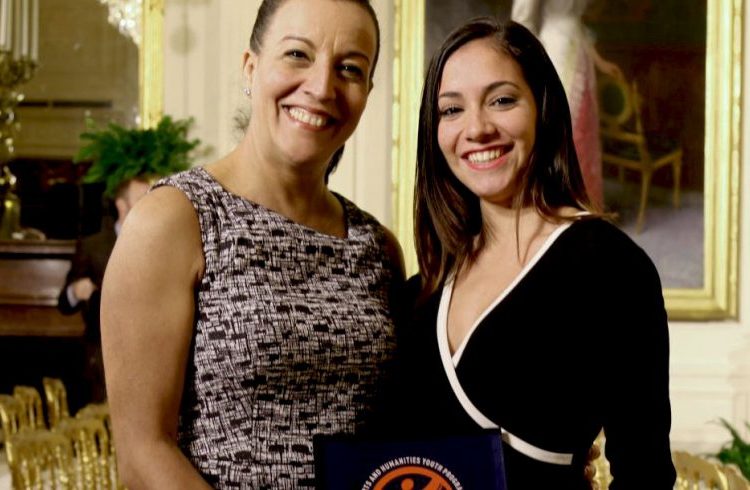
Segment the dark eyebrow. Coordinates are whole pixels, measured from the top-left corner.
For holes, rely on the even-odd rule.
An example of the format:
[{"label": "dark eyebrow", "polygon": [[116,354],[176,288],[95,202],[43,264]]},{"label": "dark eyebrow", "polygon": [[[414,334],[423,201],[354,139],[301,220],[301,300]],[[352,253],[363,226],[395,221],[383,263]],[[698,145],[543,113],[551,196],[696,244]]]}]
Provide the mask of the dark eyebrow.
[{"label": "dark eyebrow", "polygon": [[[315,47],[314,43],[309,39],[304,37],[292,35],[287,35],[282,38],[281,41],[296,41],[301,42],[305,44],[314,49]],[[362,58],[369,64],[371,63],[370,58],[368,55],[361,51],[356,50],[352,50],[345,53],[343,58],[349,58],[353,57]]]},{"label": "dark eyebrow", "polygon": [[288,36],[284,36],[281,40],[282,41],[292,40],[301,42],[311,47],[314,47],[314,45],[310,39],[304,37],[291,35],[286,35]]},{"label": "dark eyebrow", "polygon": [[344,58],[361,58],[365,60],[368,64],[369,66],[370,62],[371,64],[370,57],[368,56],[363,52],[355,50],[351,50],[351,51],[346,52],[343,57]]},{"label": "dark eyebrow", "polygon": [[[505,80],[501,80],[492,83],[485,87],[483,91],[483,96],[490,92],[505,85],[508,85],[520,89],[520,87],[514,82]],[[439,94],[438,99],[447,98],[452,99],[461,97],[461,94],[458,92],[452,91],[454,92],[446,92]]]}]

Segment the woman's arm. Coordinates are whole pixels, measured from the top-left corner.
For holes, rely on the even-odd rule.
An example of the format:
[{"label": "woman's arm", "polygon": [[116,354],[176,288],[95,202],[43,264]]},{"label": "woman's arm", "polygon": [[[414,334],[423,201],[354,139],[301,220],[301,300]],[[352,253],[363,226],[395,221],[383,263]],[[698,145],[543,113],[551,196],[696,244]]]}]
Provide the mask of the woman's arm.
[{"label": "woman's arm", "polygon": [[120,477],[129,489],[189,489],[210,488],[177,446],[177,422],[194,322],[194,287],[202,272],[203,260],[199,226],[196,214],[186,197],[174,187],[160,187],[141,199],[127,217],[108,264],[102,289],[101,320],[102,339],[108,398],[114,433]]},{"label": "woman's arm", "polygon": [[614,490],[648,487],[654,489],[673,489],[675,472],[671,459],[669,436],[671,421],[669,394],[669,345],[667,320],[660,281],[655,267],[644,253],[633,248],[612,250],[615,265],[608,268],[612,273],[607,280],[608,287],[601,287],[602,302],[608,306],[603,311],[602,328],[608,330],[602,335],[607,341],[601,346],[605,358],[603,383],[606,387],[604,428],[606,437],[605,454],[610,463],[613,481],[609,489]]}]

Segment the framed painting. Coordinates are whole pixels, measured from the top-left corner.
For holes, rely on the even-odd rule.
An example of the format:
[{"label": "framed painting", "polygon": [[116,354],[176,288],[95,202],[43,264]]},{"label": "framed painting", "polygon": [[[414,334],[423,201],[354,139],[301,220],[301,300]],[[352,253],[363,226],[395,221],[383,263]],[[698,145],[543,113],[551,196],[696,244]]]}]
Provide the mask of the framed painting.
[{"label": "framed painting", "polygon": [[[742,62],[742,0],[706,0],[686,3],[680,0],[581,0],[559,2],[560,7],[578,4],[575,20],[601,58],[617,66],[628,86],[637,86],[639,115],[647,139],[679,149],[680,163],[653,171],[649,186],[644,185],[643,172],[618,167],[605,159],[598,159],[600,203],[604,211],[649,254],[659,270],[670,320],[703,320],[732,318],[737,316]],[[445,36],[463,21],[483,14],[509,18],[513,1],[534,6],[533,28],[545,44],[544,11],[551,3],[538,0],[395,0],[395,38],[393,132],[394,228],[405,250],[408,272],[417,272],[413,241],[413,197],[417,126],[421,89],[426,63]],[[552,58],[561,73],[552,50],[559,45],[546,40]],[[600,117],[608,100],[599,98]]]}]

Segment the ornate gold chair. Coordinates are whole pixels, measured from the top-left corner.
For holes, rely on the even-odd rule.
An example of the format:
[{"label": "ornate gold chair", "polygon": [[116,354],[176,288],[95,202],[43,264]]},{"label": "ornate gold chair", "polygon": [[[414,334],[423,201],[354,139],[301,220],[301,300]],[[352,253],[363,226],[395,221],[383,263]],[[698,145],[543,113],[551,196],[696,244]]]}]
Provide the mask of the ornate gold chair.
[{"label": "ornate gold chair", "polygon": [[81,488],[75,484],[75,480],[71,472],[73,454],[70,440],[62,434],[42,429],[36,430],[23,430],[11,436],[7,442],[9,454],[12,454],[13,463],[9,465],[13,483],[13,488],[17,490],[36,489],[68,489]]},{"label": "ornate gold chair", "polygon": [[110,464],[111,482],[117,482],[117,489],[125,488],[119,481],[116,464],[115,448],[111,422],[108,406],[106,403],[90,403],[79,410],[76,415],[76,419],[82,419],[93,418],[102,422],[109,436]]},{"label": "ornate gold chair", "polygon": [[727,480],[729,490],[750,490],[750,482],[744,477],[740,471],[736,466],[732,464],[722,465],[721,467]]},{"label": "ornate gold chair", "polygon": [[111,425],[108,407],[107,403],[90,403],[80,409],[76,414],[76,418],[96,418],[102,420],[108,428]]},{"label": "ornate gold chair", "polygon": [[644,224],[645,212],[653,173],[662,167],[671,166],[673,177],[673,205],[676,209],[680,203],[680,183],[683,152],[678,142],[669,142],[663,137],[647,134],[644,130],[641,117],[642,100],[635,82],[629,83],[625,81],[603,76],[598,81],[599,96],[600,134],[602,142],[602,163],[619,167],[620,182],[624,180],[624,170],[629,169],[641,173],[641,192],[635,232],[640,232]]},{"label": "ornate gold chair", "polygon": [[26,420],[30,429],[46,428],[43,412],[41,398],[37,389],[29,386],[18,385],[14,387],[13,396],[22,404]]},{"label": "ornate gold chair", "polygon": [[8,442],[11,436],[15,434],[22,428],[28,425],[24,419],[25,415],[22,403],[10,395],[0,394],[0,426],[2,429],[2,439],[5,443],[6,459],[9,466],[12,464],[12,456],[9,451]]},{"label": "ornate gold chair", "polygon": [[677,473],[677,484],[675,488],[689,490],[695,489],[716,490],[729,490],[727,479],[724,473],[718,464],[712,462],[684,451],[673,451],[673,459]]},{"label": "ornate gold chair", "polygon": [[110,450],[110,440],[108,432],[102,420],[95,418],[68,418],[60,421],[55,430],[66,436],[72,443],[74,459],[74,471],[79,488],[88,489],[110,489],[117,488],[117,478],[113,460]]},{"label": "ornate gold chair", "polygon": [[45,377],[42,380],[46,403],[48,418],[48,423],[50,428],[55,428],[60,421],[70,417],[67,398],[67,391],[61,379]]},{"label": "ornate gold chair", "polygon": [[110,442],[110,451],[114,456],[114,443],[111,420],[107,403],[90,403],[80,409],[76,414],[76,418],[92,418],[99,419],[104,425],[108,433]]}]

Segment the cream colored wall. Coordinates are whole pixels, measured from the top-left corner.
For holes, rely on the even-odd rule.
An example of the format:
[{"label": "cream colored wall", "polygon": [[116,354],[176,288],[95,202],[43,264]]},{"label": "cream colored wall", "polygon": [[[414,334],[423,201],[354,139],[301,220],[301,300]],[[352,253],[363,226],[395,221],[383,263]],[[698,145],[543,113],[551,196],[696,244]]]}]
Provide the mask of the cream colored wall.
[{"label": "cream colored wall", "polygon": [[[240,54],[246,43],[259,1],[237,0],[214,0],[192,1],[167,0],[165,95],[165,112],[178,116],[192,115],[197,119],[196,133],[213,151],[203,159],[209,161],[233,147],[231,121],[235,108],[241,104]],[[725,431],[713,423],[718,417],[725,417],[740,427],[750,418],[750,324],[750,288],[741,288],[750,276],[750,255],[741,249],[740,264],[740,321],[691,323],[674,321],[670,326],[671,344],[671,393],[673,409],[672,446],[701,452],[715,450],[729,437]],[[332,181],[333,187],[371,212],[388,226],[391,222],[390,155],[391,130],[392,68],[389,60],[393,47],[393,16],[389,0],[374,0],[383,33],[382,51],[374,89],[359,128],[347,146],[345,157]],[[741,202],[741,244],[750,241],[750,197]],[[750,39],[745,38],[745,66],[750,68]],[[742,189],[750,189],[750,172],[744,172]],[[742,134],[750,141],[750,121],[745,121]],[[750,95],[750,77],[745,77],[745,93]],[[743,114],[750,115],[750,102],[746,98]],[[745,12],[745,27],[750,26],[750,14]],[[637,362],[639,354],[633,353],[633,362]],[[744,155],[744,162],[750,163],[750,156]]]},{"label": "cream colored wall", "polygon": [[202,140],[200,164],[217,158],[231,149],[236,142],[232,125],[233,112],[243,103],[241,69],[241,59],[259,1],[237,0],[202,0],[198,1],[166,0],[164,40],[165,44],[164,63],[165,113],[179,117],[191,116],[195,118],[194,134]]},{"label": "cream colored wall", "polygon": [[[676,322],[670,325],[671,343],[671,393],[673,408],[673,425],[672,436],[673,446],[698,451],[714,451],[729,438],[727,432],[713,423],[719,416],[728,419],[748,437],[750,433],[744,425],[746,421],[750,421],[750,289],[747,285],[750,275],[750,249],[747,245],[750,240],[750,174],[747,170],[750,163],[750,152],[745,151],[742,160],[741,189],[745,191],[740,204],[740,266],[739,281],[740,297],[739,320],[723,322],[708,322],[702,323]],[[750,80],[746,70],[750,65],[750,38],[745,36],[743,49],[745,70],[743,112],[744,119],[742,133],[743,141],[750,141]],[[750,29],[750,9],[745,8],[744,17],[744,33]]]}]

